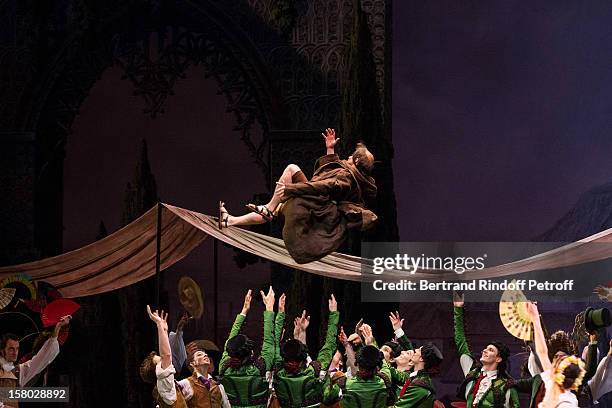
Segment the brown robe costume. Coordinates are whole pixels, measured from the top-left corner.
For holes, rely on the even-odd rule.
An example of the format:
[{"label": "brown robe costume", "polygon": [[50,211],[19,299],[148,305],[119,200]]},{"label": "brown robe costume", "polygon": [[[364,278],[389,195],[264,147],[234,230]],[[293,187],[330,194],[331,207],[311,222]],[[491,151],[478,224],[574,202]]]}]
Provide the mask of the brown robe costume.
[{"label": "brown robe costume", "polygon": [[285,195],[290,198],[284,203],[281,211],[285,219],[283,238],[288,252],[297,263],[302,264],[320,259],[336,250],[347,239],[348,229],[357,228],[364,230],[372,227],[377,218],[373,212],[365,208],[365,201],[374,198],[376,194],[376,186],[373,178],[362,174],[356,167],[339,158],[336,154],[322,156],[316,162],[314,174],[310,181],[306,180],[302,173],[297,173],[303,181],[285,185]]}]

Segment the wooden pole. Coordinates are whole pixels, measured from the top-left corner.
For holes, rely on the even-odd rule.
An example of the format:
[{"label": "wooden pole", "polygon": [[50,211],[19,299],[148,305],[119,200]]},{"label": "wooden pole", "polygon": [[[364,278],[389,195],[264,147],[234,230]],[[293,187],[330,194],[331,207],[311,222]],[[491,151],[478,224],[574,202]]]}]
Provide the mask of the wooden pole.
[{"label": "wooden pole", "polygon": [[214,267],[213,274],[214,272],[213,281],[213,291],[214,309],[214,338],[215,344],[218,344],[218,240],[214,238],[213,245],[213,249]]},{"label": "wooden pole", "polygon": [[157,211],[157,221],[156,244],[156,261],[155,268],[156,272],[155,287],[155,304],[157,309],[161,309],[160,300],[161,271],[161,246],[162,224],[162,203],[158,200]]}]

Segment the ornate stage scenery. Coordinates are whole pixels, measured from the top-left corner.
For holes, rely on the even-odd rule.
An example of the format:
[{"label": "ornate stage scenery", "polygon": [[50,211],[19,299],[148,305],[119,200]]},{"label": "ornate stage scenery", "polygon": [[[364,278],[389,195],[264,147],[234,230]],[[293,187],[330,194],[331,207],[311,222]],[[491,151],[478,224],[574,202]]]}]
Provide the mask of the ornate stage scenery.
[{"label": "ornate stage scenery", "polygon": [[[606,272],[612,258],[612,141],[609,137],[612,79],[609,74],[612,5],[559,4],[551,0],[530,4],[497,0],[480,4],[399,0],[0,0],[0,337],[0,364],[0,407],[17,407],[2,391],[20,387],[62,387],[68,400],[20,401],[18,407],[389,407],[535,407],[553,387],[564,389],[557,365],[574,366],[586,379],[559,392],[579,406],[612,407],[611,345],[612,275]],[[590,268],[598,273],[585,296],[567,296],[556,290],[555,301],[528,303],[528,291],[502,289],[492,302],[449,291],[430,301],[381,295],[375,302],[364,301],[364,287],[381,278],[369,251],[378,244],[397,246],[404,242],[434,243],[441,254],[458,256],[456,242],[545,243],[550,247],[467,272],[463,279],[520,279],[523,274],[554,270],[586,284]],[[456,272],[441,267],[417,268],[409,275],[397,267],[384,267],[384,279],[460,280]],[[540,387],[547,366],[538,335],[542,331],[549,351],[558,349],[548,336],[561,329],[568,358],[552,361],[552,381]],[[499,378],[479,378],[480,366],[499,369]],[[169,366],[176,371],[169,381],[165,392],[159,371]],[[164,400],[168,393],[177,397],[173,405]],[[146,361],[152,350],[160,361]]]}]

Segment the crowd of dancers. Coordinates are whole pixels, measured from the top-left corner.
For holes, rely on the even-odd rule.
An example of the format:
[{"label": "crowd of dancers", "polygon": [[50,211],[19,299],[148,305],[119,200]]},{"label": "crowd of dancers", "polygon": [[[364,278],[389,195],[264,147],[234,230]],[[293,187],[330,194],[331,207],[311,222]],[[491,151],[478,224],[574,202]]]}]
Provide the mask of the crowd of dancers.
[{"label": "crowd of dancers", "polygon": [[[167,314],[162,311],[147,311],[158,330],[159,354],[153,353],[143,360],[140,372],[143,380],[155,384],[153,394],[159,407],[246,407],[259,408],[336,407],[365,408],[402,407],[441,408],[445,405],[438,399],[432,378],[438,374],[444,358],[439,348],[430,341],[416,347],[402,330],[403,320],[397,311],[390,313],[389,320],[394,332],[394,338],[384,343],[377,343],[370,325],[362,323],[348,336],[339,325],[339,313],[336,300],[332,294],[328,302],[327,328],[323,345],[316,355],[306,345],[306,331],[311,320],[304,312],[293,320],[293,335],[284,332],[286,295],[281,295],[276,303],[274,290],[270,287],[267,293],[260,292],[264,304],[261,355],[254,355],[255,342],[240,331],[250,309],[253,293],[249,290],[245,297],[242,309],[235,319],[216,370],[205,341],[195,341],[185,345],[175,332],[168,333]],[[612,379],[608,368],[612,350],[598,362],[596,333],[592,333],[585,360],[581,359],[567,333],[559,331],[546,338],[541,325],[537,304],[528,302],[527,309],[533,322],[535,347],[529,358],[529,374],[521,379],[514,379],[506,372],[510,354],[508,345],[491,340],[480,353],[480,357],[474,358],[465,335],[463,297],[454,298],[454,339],[464,377],[454,407],[520,407],[519,392],[530,394],[529,406],[542,408],[590,406],[604,394],[612,390]],[[192,373],[188,378],[177,380],[176,373],[184,363]]]}]

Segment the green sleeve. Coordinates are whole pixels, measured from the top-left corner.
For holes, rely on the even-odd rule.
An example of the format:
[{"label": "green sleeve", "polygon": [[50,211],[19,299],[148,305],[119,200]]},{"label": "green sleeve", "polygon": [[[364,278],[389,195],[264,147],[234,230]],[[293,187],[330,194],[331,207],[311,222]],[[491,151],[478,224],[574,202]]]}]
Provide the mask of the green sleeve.
[{"label": "green sleeve", "polygon": [[329,312],[328,325],[326,335],[325,343],[319,352],[317,360],[319,361],[323,370],[327,370],[332,358],[335,351],[337,330],[337,326],[339,321],[339,312]]},{"label": "green sleeve", "polygon": [[285,318],[285,312],[277,312],[274,325],[274,337],[275,335],[274,344],[274,360],[273,364],[276,365],[282,361],[280,354],[280,344],[282,332],[283,327]]},{"label": "green sleeve", "polygon": [[414,348],[412,344],[406,335],[405,334],[403,335],[397,339],[399,343],[403,350],[413,350]]},{"label": "green sleeve", "polygon": [[264,327],[264,335],[261,356],[264,360],[266,365],[266,370],[270,370],[272,366],[275,354],[274,333],[274,311],[263,311]]},{"label": "green sleeve", "polygon": [[454,307],[454,338],[457,351],[460,356],[466,354],[471,356],[471,354],[468,343],[466,339],[465,333],[464,318],[464,307]]},{"label": "green sleeve", "polygon": [[226,341],[224,347],[224,351],[222,355],[221,360],[218,367],[222,367],[229,356],[227,353],[227,345],[228,341],[237,335],[240,331],[241,327],[243,323],[246,318],[247,317],[241,314],[238,314],[236,317],[234,322],[227,340]]},{"label": "green sleeve", "polygon": [[511,388],[510,391],[510,408],[520,408],[520,404],[517,390],[515,388]]},{"label": "green sleeve", "polygon": [[393,384],[402,386],[405,383],[409,376],[409,373],[405,372],[399,371],[395,368],[391,366],[385,361],[383,361],[383,366],[381,371],[388,373],[393,383]]},{"label": "green sleeve", "polygon": [[583,383],[586,384],[594,375],[596,371],[597,367],[597,343],[593,344],[589,344],[588,346],[586,360],[586,371],[583,379]]}]

